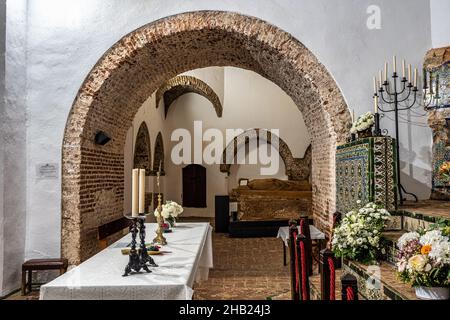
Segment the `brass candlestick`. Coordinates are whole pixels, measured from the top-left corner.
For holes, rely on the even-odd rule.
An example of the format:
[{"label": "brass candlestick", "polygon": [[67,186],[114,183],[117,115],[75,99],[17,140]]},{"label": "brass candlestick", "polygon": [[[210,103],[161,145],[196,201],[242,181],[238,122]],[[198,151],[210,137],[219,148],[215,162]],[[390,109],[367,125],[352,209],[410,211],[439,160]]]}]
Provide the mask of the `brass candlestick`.
[{"label": "brass candlestick", "polygon": [[156,243],[162,245],[166,245],[167,241],[163,234],[163,228],[164,220],[161,213],[162,211],[162,199],[160,191],[160,180],[161,166],[161,162],[160,160],[159,169],[157,175],[158,198],[158,203],[157,212],[158,210],[157,221],[158,227],[156,231],[156,236],[153,240],[153,243]]},{"label": "brass candlestick", "polygon": [[162,245],[166,245],[167,243],[167,241],[163,234],[163,225],[164,221],[161,214],[162,209],[161,200],[161,195],[159,192],[158,197],[158,203],[157,212],[158,210],[157,221],[158,227],[156,231],[156,236],[153,240],[153,243],[161,244]]}]

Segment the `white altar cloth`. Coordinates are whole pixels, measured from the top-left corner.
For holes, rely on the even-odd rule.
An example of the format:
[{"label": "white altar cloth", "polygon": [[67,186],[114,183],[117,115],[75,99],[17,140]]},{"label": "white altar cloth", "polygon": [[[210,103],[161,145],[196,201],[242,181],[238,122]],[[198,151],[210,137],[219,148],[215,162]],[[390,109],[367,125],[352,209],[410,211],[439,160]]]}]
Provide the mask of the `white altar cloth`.
[{"label": "white altar cloth", "polygon": [[[320,240],[325,239],[325,234],[318,229],[314,226],[313,225],[309,225],[310,231],[310,235],[312,240]],[[277,238],[281,238],[285,244],[285,246],[288,246],[289,234],[289,227],[285,226],[287,227],[280,227],[278,231]]]},{"label": "white altar cloth", "polygon": [[[40,300],[71,300],[80,299],[105,300],[116,299],[125,300],[192,299],[194,281],[204,280],[208,278],[209,268],[213,268],[211,229],[210,223],[178,223],[172,233],[164,233],[168,243],[159,250],[172,252],[159,255],[151,255],[159,267],[150,267],[151,273],[147,273],[143,270],[138,274],[132,274],[126,277],[122,276],[129,259],[127,255],[121,254],[121,249],[126,247],[131,241],[131,233],[127,235],[105,249],[54,280],[42,286],[40,290]],[[155,237],[156,223],[146,224],[146,238],[148,244]]]}]

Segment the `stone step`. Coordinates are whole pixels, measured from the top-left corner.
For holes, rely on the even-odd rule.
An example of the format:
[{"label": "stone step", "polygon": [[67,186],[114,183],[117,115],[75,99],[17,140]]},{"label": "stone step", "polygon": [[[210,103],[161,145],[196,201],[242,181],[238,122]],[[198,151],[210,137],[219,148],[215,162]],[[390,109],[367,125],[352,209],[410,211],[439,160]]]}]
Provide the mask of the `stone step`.
[{"label": "stone step", "polygon": [[433,224],[440,220],[447,220],[450,225],[450,201],[428,200],[422,200],[418,202],[407,201],[395,212],[391,212],[392,216],[388,224],[387,230],[397,230],[414,231],[420,228],[426,228],[431,224]]},{"label": "stone step", "polygon": [[417,300],[414,289],[410,285],[402,283],[397,277],[394,266],[386,262],[382,262],[378,265],[374,265],[368,266],[354,261],[344,260],[342,266],[342,272],[354,275],[358,281],[358,291],[366,300]]}]

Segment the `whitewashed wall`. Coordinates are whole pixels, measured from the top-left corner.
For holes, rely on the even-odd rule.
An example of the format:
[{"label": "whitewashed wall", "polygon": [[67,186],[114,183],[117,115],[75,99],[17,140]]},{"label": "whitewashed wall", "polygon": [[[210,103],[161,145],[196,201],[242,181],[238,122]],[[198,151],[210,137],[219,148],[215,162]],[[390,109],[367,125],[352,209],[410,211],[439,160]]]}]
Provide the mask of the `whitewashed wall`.
[{"label": "whitewashed wall", "polygon": [[[211,102],[202,96],[190,93],[182,96],[171,105],[166,119],[164,119],[162,100],[158,109],[155,108],[154,95],[143,104],[136,116],[125,146],[125,211],[130,209],[130,172],[132,165],[131,137],[134,130],[134,142],[140,125],[144,120],[149,126],[153,158],[156,135],[159,131],[163,131],[163,136],[165,151],[165,166],[166,176],[160,180],[165,184],[162,190],[165,194],[165,198],[182,203],[182,168],[186,165],[176,165],[171,160],[171,150],[179,141],[171,142],[171,133],[178,128],[186,128],[194,139],[194,121],[202,121],[203,134],[208,128],[218,128],[223,134],[223,145],[221,149],[225,148],[226,129],[244,129],[255,128],[278,129],[279,135],[290,147],[294,157],[303,157],[311,139],[304,123],[302,115],[290,97],[276,85],[270,81],[251,71],[230,67],[211,67],[191,71],[186,73],[205,82],[214,89],[222,102],[223,110],[222,118],[218,118]],[[227,195],[229,189],[236,187],[239,178],[255,178],[259,176],[259,169],[261,165],[246,165],[234,166],[230,177],[220,171],[219,164],[209,165],[202,162],[206,169],[207,185],[207,208],[185,208],[183,215],[188,216],[214,216],[214,200],[216,195]],[[281,160],[279,171],[270,178],[286,178],[284,164]],[[147,185],[147,191],[156,191],[153,178]],[[194,164],[194,142],[192,142],[191,155]],[[251,155],[256,150],[250,150]],[[206,141],[203,146],[210,144]]]},{"label": "whitewashed wall", "polygon": [[[25,39],[21,45],[8,44],[6,54],[17,59],[6,63],[19,69],[7,77],[7,96],[12,92],[21,92],[20,99],[9,100],[9,109],[19,111],[26,105],[26,123],[17,123],[17,131],[26,132],[26,149],[19,155],[26,160],[26,164],[16,163],[2,167],[5,185],[17,165],[21,170],[14,180],[21,182],[21,187],[26,189],[26,196],[15,189],[9,192],[12,202],[4,210],[11,212],[22,212],[21,206],[26,202],[26,257],[54,257],[60,255],[60,178],[53,181],[37,181],[35,174],[36,164],[49,162],[61,164],[61,145],[65,124],[74,98],[82,82],[93,66],[106,50],[127,33],[147,23],[166,16],[187,11],[202,10],[228,10],[257,17],[267,21],[290,33],[308,47],[327,68],[338,84],[349,106],[358,114],[371,108],[372,76],[392,54],[407,58],[408,62],[418,65],[422,62],[424,54],[431,46],[430,2],[426,0],[342,0],[338,1],[320,0],[264,0],[252,1],[230,0],[162,0],[7,0],[7,6],[11,8],[28,2],[25,19],[20,14],[12,13],[8,18],[7,28],[17,34],[15,39]],[[404,180],[407,187],[424,198],[428,197],[430,176],[430,155],[431,133],[427,127],[404,125],[402,129],[402,159],[408,163],[403,165]],[[370,30],[366,27],[367,7],[373,4],[381,7],[381,29]],[[8,280],[11,286],[18,285],[15,277]],[[441,38],[439,28],[433,32],[433,37]],[[392,130],[392,126],[386,121],[383,125]],[[5,243],[13,243],[12,239],[6,239]]]}]

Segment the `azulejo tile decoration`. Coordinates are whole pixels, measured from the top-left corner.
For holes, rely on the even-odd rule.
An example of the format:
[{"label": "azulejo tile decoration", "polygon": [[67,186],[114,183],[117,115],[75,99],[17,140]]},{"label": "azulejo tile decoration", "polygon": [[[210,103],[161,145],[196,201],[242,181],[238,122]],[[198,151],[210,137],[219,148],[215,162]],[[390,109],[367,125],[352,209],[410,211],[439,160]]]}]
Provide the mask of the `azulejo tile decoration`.
[{"label": "azulejo tile decoration", "polygon": [[388,210],[396,210],[397,205],[396,198],[397,192],[395,170],[395,139],[388,137],[370,137],[342,145],[337,147],[336,158],[336,171],[337,211],[343,213],[348,212],[356,207],[356,201],[360,200],[364,203],[373,201],[384,206]]}]

